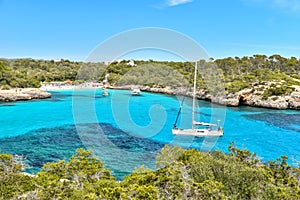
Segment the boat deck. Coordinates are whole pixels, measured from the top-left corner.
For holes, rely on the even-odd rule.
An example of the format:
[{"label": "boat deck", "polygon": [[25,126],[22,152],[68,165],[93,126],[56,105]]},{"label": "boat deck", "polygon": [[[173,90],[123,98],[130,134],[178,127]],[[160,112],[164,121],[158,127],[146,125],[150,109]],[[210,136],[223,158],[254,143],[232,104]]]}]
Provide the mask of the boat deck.
[{"label": "boat deck", "polygon": [[200,137],[216,137],[223,136],[223,130],[220,129],[220,130],[201,129],[200,129],[172,129],[172,133],[175,135],[191,136]]}]

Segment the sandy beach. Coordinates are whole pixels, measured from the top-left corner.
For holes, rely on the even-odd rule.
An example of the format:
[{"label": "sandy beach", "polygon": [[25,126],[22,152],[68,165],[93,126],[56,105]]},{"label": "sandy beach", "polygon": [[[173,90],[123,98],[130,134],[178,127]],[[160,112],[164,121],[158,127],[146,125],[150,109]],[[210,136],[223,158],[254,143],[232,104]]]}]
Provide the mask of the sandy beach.
[{"label": "sandy beach", "polygon": [[96,83],[84,83],[79,85],[63,84],[42,84],[42,85],[39,89],[44,91],[48,91],[65,90],[84,89],[101,89],[104,87]]}]

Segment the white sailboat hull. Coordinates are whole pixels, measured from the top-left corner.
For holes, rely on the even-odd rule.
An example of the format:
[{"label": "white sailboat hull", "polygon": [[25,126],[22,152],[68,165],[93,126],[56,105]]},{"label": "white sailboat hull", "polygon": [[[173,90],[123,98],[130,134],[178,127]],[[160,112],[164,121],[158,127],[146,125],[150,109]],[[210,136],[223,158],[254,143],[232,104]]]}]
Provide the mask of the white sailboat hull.
[{"label": "white sailboat hull", "polygon": [[[193,93],[192,113],[192,125],[191,129],[184,129],[176,128],[176,124],[181,110],[181,107],[180,109],[177,116],[176,120],[174,124],[174,128],[172,129],[172,133],[175,135],[191,136],[200,137],[218,137],[223,136],[224,133],[222,128],[219,125],[219,120],[218,121],[218,129],[212,128],[217,126],[216,124],[202,122],[198,122],[194,121],[195,117],[195,110],[196,92],[196,88],[197,68],[197,61],[195,64],[194,80]],[[202,126],[202,128],[199,128],[199,126]]]},{"label": "white sailboat hull", "polygon": [[223,136],[223,131],[222,129],[218,130],[202,129],[172,129],[172,133],[175,135],[191,136],[200,137],[218,137]]}]

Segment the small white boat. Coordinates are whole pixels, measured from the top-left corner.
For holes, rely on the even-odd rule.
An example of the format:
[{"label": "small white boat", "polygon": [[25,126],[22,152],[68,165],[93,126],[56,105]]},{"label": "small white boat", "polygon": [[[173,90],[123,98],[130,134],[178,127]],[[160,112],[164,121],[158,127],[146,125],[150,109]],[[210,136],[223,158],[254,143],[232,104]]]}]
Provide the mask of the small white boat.
[{"label": "small white boat", "polygon": [[131,88],[131,95],[135,96],[139,96],[141,91],[140,91],[139,87],[135,86]]},{"label": "small white boat", "polygon": [[191,136],[200,137],[216,137],[223,136],[224,132],[220,125],[219,126],[220,120],[218,120],[218,125],[210,123],[202,122],[197,122],[194,120],[195,116],[195,108],[196,92],[196,88],[197,68],[197,61],[195,64],[194,81],[193,96],[192,115],[192,127],[189,129],[183,129],[177,128],[176,124],[178,120],[179,115],[181,111],[181,106],[179,111],[173,127],[172,132],[175,135]]},{"label": "small white boat", "polygon": [[105,89],[102,94],[104,96],[109,96],[109,92]]},{"label": "small white boat", "polygon": [[102,94],[104,96],[109,96],[109,93],[106,88],[107,86],[109,74],[106,74],[105,76],[105,80],[103,80],[104,86],[104,90]]}]

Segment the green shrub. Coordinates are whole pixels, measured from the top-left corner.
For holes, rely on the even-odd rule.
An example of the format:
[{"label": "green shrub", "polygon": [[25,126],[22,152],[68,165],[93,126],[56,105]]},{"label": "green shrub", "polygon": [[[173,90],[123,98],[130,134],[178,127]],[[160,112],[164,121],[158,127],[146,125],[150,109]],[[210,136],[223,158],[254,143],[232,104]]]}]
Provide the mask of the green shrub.
[{"label": "green shrub", "polygon": [[271,86],[264,91],[263,95],[263,99],[266,99],[271,96],[282,96],[287,95],[294,91],[294,88],[284,85],[280,85],[276,86],[275,84],[271,84]]},{"label": "green shrub", "polygon": [[242,90],[246,88],[250,87],[250,83],[248,82],[243,81],[239,80],[236,80],[232,82],[226,84],[226,90],[230,93],[234,93]]},{"label": "green shrub", "polygon": [[122,181],[118,182],[111,176],[108,170],[103,167],[103,163],[92,156],[92,152],[81,149],[77,150],[75,155],[70,158],[69,161],[63,160],[45,164],[42,170],[34,177],[25,176],[15,169],[11,154],[0,154],[0,164],[2,171],[0,169],[0,199],[19,199],[22,195],[26,194],[27,198],[36,199],[153,199],[300,199],[300,170],[292,167],[288,165],[286,155],[279,158],[274,161],[270,161],[267,165],[261,163],[254,153],[237,148],[233,143],[229,146],[229,155],[219,151],[215,151],[208,153],[204,153],[193,149],[185,150],[179,147],[175,147],[165,146],[161,151],[157,157],[157,170],[145,169],[143,166],[136,169]]},{"label": "green shrub", "polygon": [[3,90],[8,90],[12,88],[8,85],[5,85],[0,88]]}]

